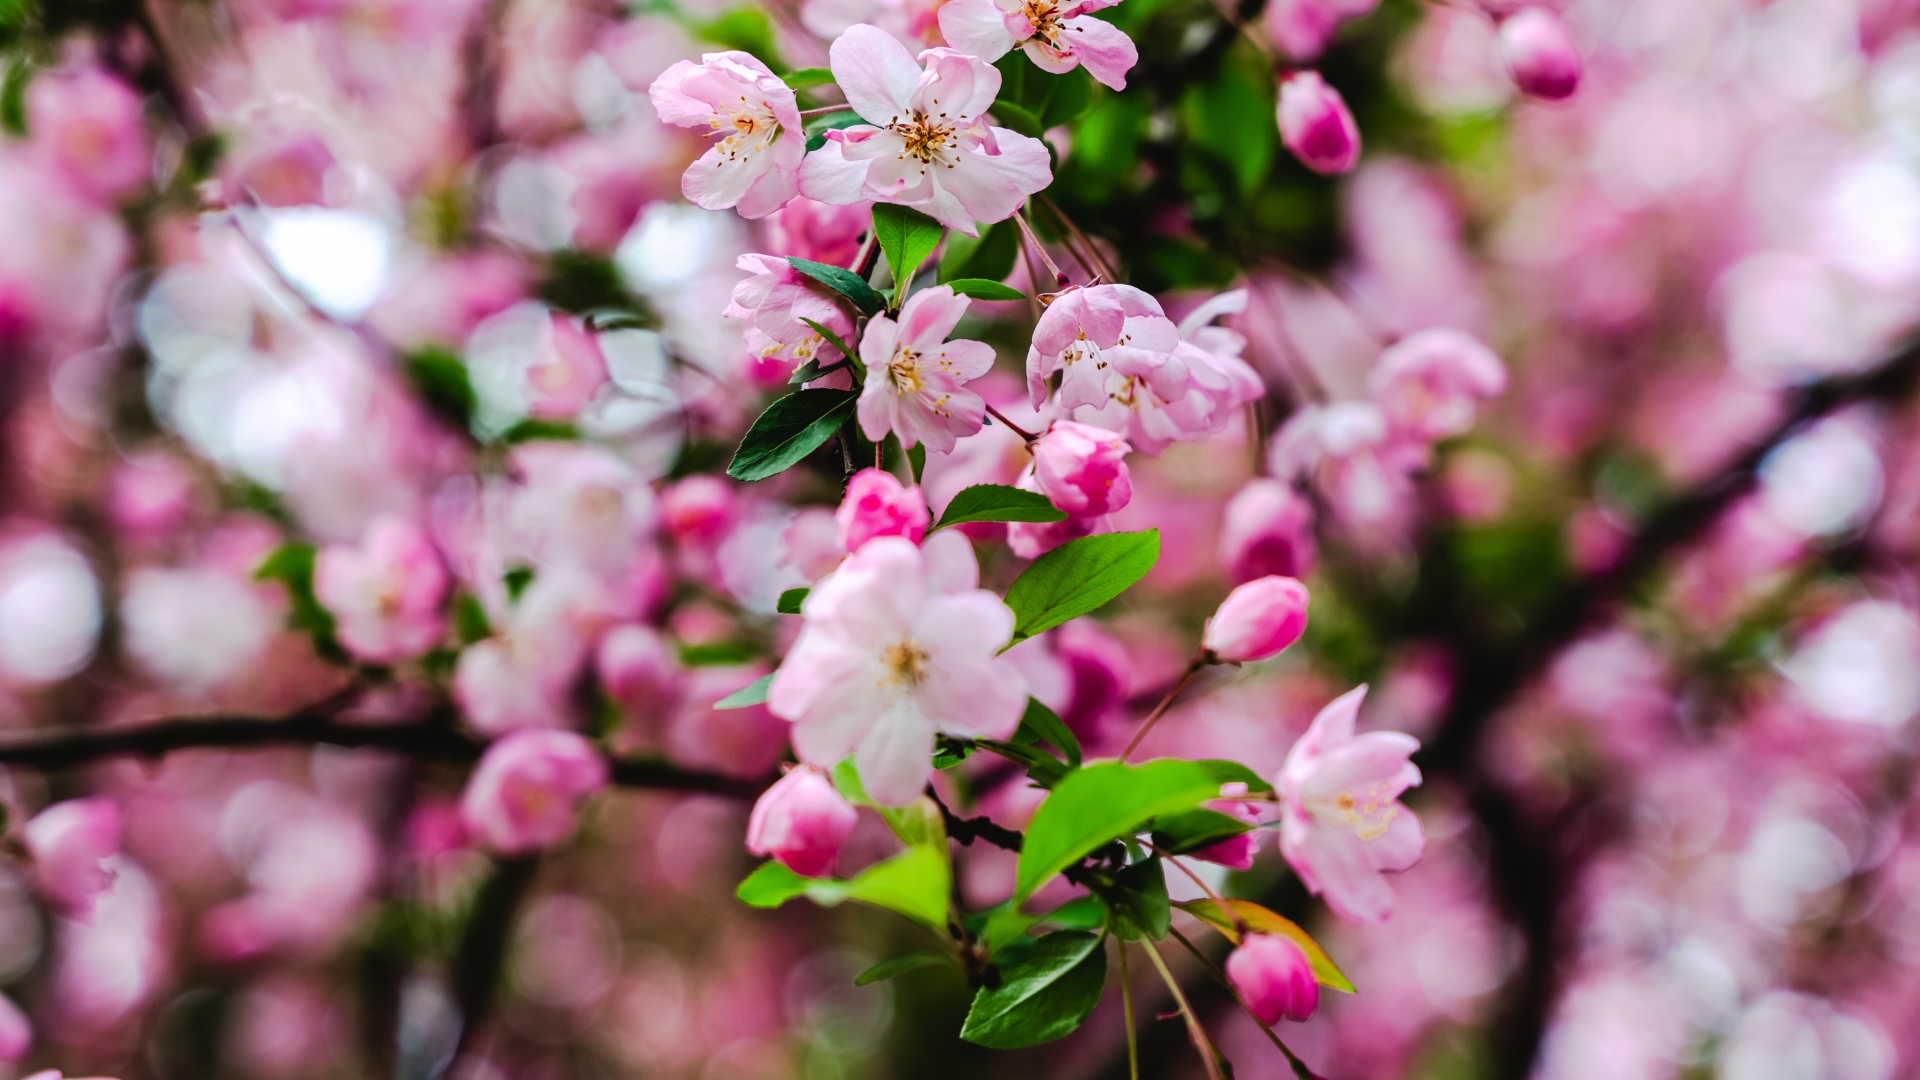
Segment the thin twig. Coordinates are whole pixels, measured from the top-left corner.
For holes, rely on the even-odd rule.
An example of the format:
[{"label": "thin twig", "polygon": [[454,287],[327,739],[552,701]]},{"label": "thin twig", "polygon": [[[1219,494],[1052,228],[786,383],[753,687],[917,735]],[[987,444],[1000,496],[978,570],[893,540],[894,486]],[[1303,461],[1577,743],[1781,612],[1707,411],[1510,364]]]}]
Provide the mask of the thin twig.
[{"label": "thin twig", "polygon": [[1028,431],[1010,420],[996,408],[990,404],[986,404],[985,409],[991,416],[1003,424],[1025,442],[1030,445],[1038,439],[1037,435]]},{"label": "thin twig", "polygon": [[1223,898],[1195,871],[1178,858],[1156,845],[1148,844],[1151,849],[1162,856],[1164,860],[1177,868],[1191,880],[1209,897],[1229,920],[1243,940],[1249,931],[1246,923],[1236,910]]},{"label": "thin twig", "polygon": [[1296,1075],[1304,1080],[1315,1080],[1314,1076],[1304,1063],[1287,1047],[1270,1025],[1255,1013],[1238,994],[1222,969],[1189,939],[1177,929],[1170,929],[1170,934],[1194,956],[1225,991],[1260,1028],[1288,1060]]},{"label": "thin twig", "polygon": [[1210,1080],[1223,1080],[1218,1050],[1213,1045],[1188,1002],[1178,983],[1151,942],[1142,940],[1143,948],[1158,971],[1173,997],[1186,1023],[1191,1038],[1206,1067]]},{"label": "thin twig", "polygon": [[[1070,282],[1070,278],[1059,269],[1043,246],[1027,221],[1023,213],[1016,211],[1014,219],[1024,238],[1031,252],[1037,255],[1054,277],[1056,289],[1066,287]],[[1035,294],[1045,291],[1035,282]]]},{"label": "thin twig", "polygon": [[[1082,267],[1086,267],[1090,276],[1100,277],[1109,282],[1116,282],[1120,280],[1115,270],[1106,260],[1103,254],[1093,242],[1049,195],[1042,193],[1037,198],[1065,228],[1074,244],[1086,251],[1086,259],[1081,257]],[[1087,266],[1087,257],[1092,259],[1096,266]]]},{"label": "thin twig", "polygon": [[1130,973],[1127,955],[1127,944],[1124,940],[1116,939],[1121,982],[1124,1021],[1129,1069],[1129,1080],[1139,1080],[1139,1067],[1136,1030],[1134,1025]]},{"label": "thin twig", "polygon": [[1126,747],[1119,759],[1123,763],[1127,761],[1145,737],[1165,714],[1195,676],[1206,664],[1204,652],[1194,658],[1172,688],[1154,709]]}]

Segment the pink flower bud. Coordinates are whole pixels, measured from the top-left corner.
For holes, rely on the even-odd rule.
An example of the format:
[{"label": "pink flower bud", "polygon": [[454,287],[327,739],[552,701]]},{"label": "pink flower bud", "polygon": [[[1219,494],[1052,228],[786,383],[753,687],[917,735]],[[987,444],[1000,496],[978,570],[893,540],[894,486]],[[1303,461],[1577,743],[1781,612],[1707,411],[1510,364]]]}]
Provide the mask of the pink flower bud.
[{"label": "pink flower bud", "polygon": [[31,1047],[33,1040],[33,1030],[29,1017],[8,997],[0,994],[0,1062],[13,1063],[22,1059]]},{"label": "pink flower bud", "polygon": [[[1192,853],[1192,857],[1240,870],[1248,870],[1253,867],[1259,847],[1259,832],[1249,831]],[[1204,804],[1205,808],[1242,820],[1251,825],[1257,825],[1261,819],[1260,806],[1255,802],[1234,797],[1247,795],[1248,786],[1240,781],[1223,785],[1220,792],[1223,798]]]},{"label": "pink flower bud", "polygon": [[1065,420],[1054,423],[1034,446],[1035,475],[1042,492],[1061,510],[1076,515],[1097,515],[1115,512],[1128,505],[1132,492],[1129,469],[1124,460],[1131,447],[1125,439],[1103,428]]},{"label": "pink flower bud", "polygon": [[1554,12],[1533,6],[1506,18],[1500,26],[1500,50],[1510,73],[1519,89],[1529,95],[1550,100],[1560,100],[1570,97],[1576,90],[1583,74],[1582,58],[1565,25]]},{"label": "pink flower bud", "polygon": [[716,544],[733,524],[735,513],[734,489],[725,481],[713,475],[697,474],[675,483],[662,492],[660,504],[663,525],[675,542],[685,548]]},{"label": "pink flower bud", "polygon": [[519,854],[558,845],[574,831],[578,803],[608,783],[608,764],[587,740],[573,732],[545,729],[523,729],[507,735],[488,749],[471,777],[462,800],[461,813],[467,828],[491,849],[502,854]]},{"label": "pink flower bud", "polygon": [[1227,959],[1224,966],[1229,981],[1251,1011],[1266,1024],[1273,1025],[1284,1019],[1306,1022],[1318,1008],[1319,990],[1309,959],[1299,945],[1286,937],[1252,932]]},{"label": "pink flower bud", "polygon": [[1262,660],[1278,654],[1299,639],[1306,625],[1309,594],[1305,586],[1295,578],[1269,576],[1246,583],[1234,589],[1205,626],[1202,645],[1217,662],[1248,662]]},{"label": "pink flower bud", "polygon": [[1360,135],[1356,122],[1339,92],[1327,85],[1317,71],[1304,70],[1288,74],[1281,84],[1277,114],[1283,143],[1308,168],[1323,175],[1336,175],[1350,171],[1356,165],[1360,152]]},{"label": "pink flower bud", "polygon": [[595,665],[603,687],[611,699],[630,709],[663,716],[674,694],[681,672],[675,653],[663,636],[652,628],[637,624],[623,624],[608,631],[597,647]]},{"label": "pink flower bud", "polygon": [[57,803],[44,810],[27,823],[23,830],[25,843],[33,859],[42,892],[52,905],[71,915],[90,911],[96,898],[111,887],[114,873],[102,863],[119,852],[123,818],[117,804],[105,798],[88,798]]},{"label": "pink flower bud", "polygon": [[905,486],[892,474],[879,469],[868,468],[857,473],[849,480],[843,501],[835,514],[848,553],[857,551],[872,539],[885,536],[902,536],[917,544],[924,538],[931,520],[925,500],[918,488]]},{"label": "pink flower bud", "polygon": [[1271,575],[1300,578],[1310,573],[1315,559],[1314,516],[1311,504],[1288,484],[1275,479],[1252,480],[1227,505],[1221,537],[1221,555],[1235,584]]},{"label": "pink flower bud", "polygon": [[809,877],[821,876],[830,872],[840,849],[857,822],[857,812],[835,789],[825,772],[803,764],[790,771],[760,797],[751,814],[745,843],[751,853],[775,858],[797,874]]}]

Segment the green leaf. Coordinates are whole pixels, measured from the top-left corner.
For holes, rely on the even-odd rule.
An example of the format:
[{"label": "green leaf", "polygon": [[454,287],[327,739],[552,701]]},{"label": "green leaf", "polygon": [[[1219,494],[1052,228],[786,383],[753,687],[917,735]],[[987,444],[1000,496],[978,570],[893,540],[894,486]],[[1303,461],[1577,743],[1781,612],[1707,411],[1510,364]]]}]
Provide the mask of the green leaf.
[{"label": "green leaf", "polygon": [[986,227],[977,238],[957,233],[949,237],[935,280],[944,284],[967,279],[1002,280],[1012,273],[1018,254],[1019,240],[1015,226],[1007,220]]},{"label": "green leaf", "polygon": [[788,261],[796,270],[826,285],[851,301],[865,314],[872,315],[885,308],[886,300],[857,273],[843,268],[796,257],[789,257]]},{"label": "green leaf", "polygon": [[1206,848],[1252,830],[1253,825],[1245,820],[1209,809],[1196,809],[1166,816],[1156,819],[1153,834],[1154,845],[1172,854],[1184,854]]},{"label": "green leaf", "polygon": [[801,321],[805,323],[817,333],[821,335],[826,342],[834,346],[849,363],[858,363],[857,355],[845,341],[835,332],[829,328],[811,319],[801,317]]},{"label": "green leaf", "polygon": [[709,642],[691,643],[681,643],[678,648],[679,659],[683,665],[691,667],[736,666],[754,660],[760,651],[752,644],[747,642],[722,640]]},{"label": "green leaf", "polygon": [[777,861],[768,861],[755,869],[737,888],[736,897],[749,906],[760,908],[776,908],[804,894],[813,883]]},{"label": "green leaf", "polygon": [[735,891],[740,900],[753,907],[774,908],[803,895],[824,906],[833,906],[850,899],[895,911],[938,932],[944,931],[951,887],[951,869],[944,851],[930,844],[917,845],[898,856],[872,866],[850,880],[804,878],[777,862],[767,862],[755,870]]},{"label": "green leaf", "polygon": [[527,418],[516,423],[499,436],[499,441],[506,444],[516,444],[533,441],[573,441],[579,438],[578,428],[571,422],[539,418]]},{"label": "green leaf", "polygon": [[855,979],[855,986],[865,986],[894,978],[902,974],[923,968],[951,964],[950,958],[942,954],[929,952],[913,952],[881,961],[860,973]]},{"label": "green leaf", "polygon": [[728,710],[742,708],[765,703],[774,674],[769,673],[742,688],[727,695],[715,703],[713,708],[719,710]]},{"label": "green leaf", "polygon": [[1054,522],[1065,520],[1067,515],[1053,506],[1044,495],[1004,485],[980,484],[965,488],[955,495],[932,530],[970,522]]},{"label": "green leaf", "polygon": [[25,106],[26,91],[36,71],[37,65],[22,51],[16,51],[8,60],[4,78],[0,83],[0,130],[15,138],[25,138],[28,134]]},{"label": "green leaf", "polygon": [[688,29],[704,40],[753,55],[777,74],[785,69],[774,42],[774,31],[767,13],[759,6],[747,5],[728,10],[710,19],[686,19]]},{"label": "green leaf", "polygon": [[1094,930],[1102,926],[1106,916],[1106,908],[1096,896],[1080,896],[1060,906],[1040,917],[1037,922],[1071,930]]},{"label": "green leaf", "polygon": [[456,598],[453,605],[454,622],[457,635],[462,643],[469,645],[489,637],[492,633],[486,612],[477,597],[470,593],[462,592]]},{"label": "green leaf", "polygon": [[1035,67],[1027,58],[1015,52],[1004,57],[994,65],[1002,72],[1002,85],[994,108],[996,115],[1004,104],[1012,104],[1027,114],[1039,131],[1071,123],[1087,109],[1092,99],[1091,78],[1080,68],[1056,75]]},{"label": "green leaf", "polygon": [[777,612],[781,614],[800,614],[803,602],[810,593],[810,589],[805,587],[787,589],[781,593],[777,602]]},{"label": "green leaf", "polygon": [[913,481],[916,486],[921,484],[925,466],[927,452],[925,442],[918,442],[906,452],[911,469]]},{"label": "green leaf", "polygon": [[1118,874],[1115,887],[1107,892],[1116,918],[1115,934],[1129,940],[1137,940],[1142,936],[1157,941],[1166,937],[1170,928],[1170,905],[1162,860],[1153,858],[1127,867]]},{"label": "green leaf", "polygon": [[477,400],[465,365],[457,354],[441,346],[430,346],[405,354],[403,362],[406,377],[420,397],[432,410],[461,432],[467,432]]},{"label": "green leaf", "polygon": [[517,603],[534,579],[535,571],[532,567],[519,566],[506,570],[502,579],[510,601]]},{"label": "green leaf", "polygon": [[1063,1037],[1079,1027],[1099,1002],[1105,979],[1106,958],[1100,935],[1062,930],[1039,939],[1029,951],[999,966],[1000,986],[982,988],[975,996],[960,1037],[976,1044],[1003,1049],[1028,1046]]},{"label": "green leaf", "polygon": [[1273,792],[1273,786],[1252,769],[1238,762],[1224,759],[1204,759],[1196,762],[1207,770],[1223,785],[1229,783],[1245,783],[1251,794],[1261,794]]},{"label": "green leaf", "polygon": [[807,136],[805,150],[809,153],[819,150],[827,142],[826,131],[841,129],[865,123],[863,118],[851,110],[846,110],[808,120],[804,125]]},{"label": "green leaf", "polygon": [[255,580],[280,582],[287,590],[290,602],[286,625],[290,629],[308,634],[312,640],[317,654],[327,662],[344,665],[350,661],[336,637],[334,616],[317,599],[313,590],[313,576],[317,551],[311,543],[289,542],[271,552],[255,571]]},{"label": "green leaf", "polygon": [[936,744],[936,749],[932,762],[935,769],[942,770],[950,768],[968,759],[979,747],[975,742],[951,739],[942,737]]},{"label": "green leaf", "polygon": [[909,283],[927,257],[938,247],[945,230],[937,221],[915,210],[894,203],[876,203],[872,211],[874,233],[895,280],[892,306],[896,310],[905,297]]},{"label": "green leaf", "polygon": [[1023,900],[1057,874],[1108,843],[1138,831],[1156,817],[1190,809],[1218,795],[1218,783],[1205,767],[1190,761],[1164,759],[1133,766],[1111,761],[1068,772],[1037,810],[1026,833],[1016,875],[1015,900]]},{"label": "green leaf", "polygon": [[994,102],[990,110],[993,116],[1003,126],[1020,134],[1033,138],[1041,138],[1045,130],[1038,116],[1027,108],[1012,101],[1002,99]]},{"label": "green leaf", "polygon": [[1070,765],[1077,768],[1082,764],[1082,749],[1075,734],[1050,708],[1036,698],[1030,697],[1019,727],[1013,738],[1015,744],[1030,744],[1044,740],[1060,750]]},{"label": "green leaf", "polygon": [[791,71],[783,76],[783,81],[792,89],[799,90],[834,84],[835,77],[829,68],[811,67]]},{"label": "green leaf", "polygon": [[1030,744],[1013,743],[990,740],[977,740],[976,745],[1015,762],[1025,769],[1029,777],[1040,787],[1051,788],[1060,782],[1068,773],[1068,767],[1061,761]]},{"label": "green leaf", "polygon": [[728,476],[741,481],[758,481],[774,476],[798,463],[830,437],[853,411],[858,396],[853,392],[827,389],[804,389],[778,399],[754,421],[727,469]]},{"label": "green leaf", "polygon": [[1015,301],[1027,299],[1027,294],[997,281],[980,278],[961,278],[944,282],[958,294],[974,299],[992,301]]},{"label": "green leaf", "polygon": [[1258,73],[1233,65],[1222,65],[1210,78],[1187,83],[1180,102],[1181,113],[1192,143],[1227,167],[1243,195],[1255,191],[1272,167],[1278,148],[1278,132],[1274,121],[1273,80],[1264,70]]},{"label": "green leaf", "polygon": [[[1247,900],[1227,899],[1227,903],[1249,930],[1287,937],[1301,947],[1308,959],[1318,982],[1333,989],[1350,993],[1355,992],[1354,986],[1315,939],[1295,923],[1259,904]],[[1208,923],[1234,944],[1239,944],[1239,930],[1211,897],[1175,903],[1174,906]]]},{"label": "green leaf", "polygon": [[1014,581],[1005,599],[1016,615],[1015,644],[1103,606],[1145,576],[1157,562],[1160,546],[1158,530],[1098,535],[1072,540],[1041,556]]}]

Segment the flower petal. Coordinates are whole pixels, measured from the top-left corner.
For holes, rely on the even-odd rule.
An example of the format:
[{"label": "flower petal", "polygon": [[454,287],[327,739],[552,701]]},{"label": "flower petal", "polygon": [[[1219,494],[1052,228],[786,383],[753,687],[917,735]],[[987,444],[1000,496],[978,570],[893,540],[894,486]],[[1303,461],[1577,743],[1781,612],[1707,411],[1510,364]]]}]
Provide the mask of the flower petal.
[{"label": "flower petal", "polygon": [[903,45],[889,34],[871,25],[862,24],[849,27],[829,48],[829,65],[850,106],[869,122],[883,126],[911,112],[911,99],[922,78],[921,69]]}]

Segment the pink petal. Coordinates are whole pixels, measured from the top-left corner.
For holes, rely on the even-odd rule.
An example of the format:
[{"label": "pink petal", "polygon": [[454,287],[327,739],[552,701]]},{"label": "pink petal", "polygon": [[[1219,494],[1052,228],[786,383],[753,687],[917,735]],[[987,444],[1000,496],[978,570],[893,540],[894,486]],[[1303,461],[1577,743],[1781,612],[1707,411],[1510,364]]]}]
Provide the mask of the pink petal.
[{"label": "pink petal", "polygon": [[1126,75],[1138,61],[1138,53],[1134,42],[1125,32],[1103,20],[1082,16],[1066,20],[1063,27],[1062,41],[1094,79],[1115,90],[1124,90],[1126,83]]},{"label": "pink petal", "polygon": [[964,53],[972,54],[989,63],[1006,54],[1015,44],[1014,35],[1008,31],[1003,14],[991,0],[950,0],[939,8],[938,19],[942,34],[950,46]]},{"label": "pink petal", "polygon": [[987,111],[1000,91],[1002,79],[999,71],[979,57],[947,48],[935,48],[921,54],[927,66],[926,76],[912,98],[916,110],[964,128]]},{"label": "pink petal", "polygon": [[899,41],[873,25],[853,25],[833,43],[829,51],[829,65],[850,106],[866,120],[882,126],[911,112],[911,98],[921,79],[920,67]]},{"label": "pink petal", "polygon": [[935,730],[912,705],[904,703],[880,719],[856,749],[855,756],[863,785],[871,798],[882,805],[901,806],[913,803],[920,797],[932,770],[930,761],[935,742]]},{"label": "pink petal", "polygon": [[951,288],[945,285],[918,291],[901,307],[897,343],[916,352],[925,353],[938,347],[955,328],[970,306],[970,299],[956,294]]}]

